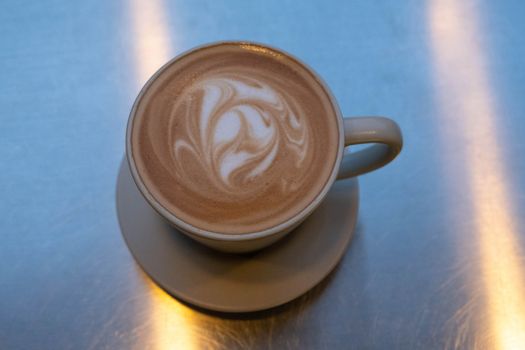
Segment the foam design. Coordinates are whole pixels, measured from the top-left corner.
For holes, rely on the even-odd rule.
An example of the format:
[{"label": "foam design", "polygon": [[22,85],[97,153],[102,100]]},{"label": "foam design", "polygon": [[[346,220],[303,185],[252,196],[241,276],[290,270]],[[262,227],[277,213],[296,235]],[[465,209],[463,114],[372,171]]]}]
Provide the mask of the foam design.
[{"label": "foam design", "polygon": [[[297,105],[290,96],[265,82],[237,73],[223,74],[208,76],[192,85],[173,107],[173,118],[179,118],[178,127],[183,126],[184,133],[178,132],[171,142],[173,146],[173,160],[178,173],[188,176],[192,176],[186,170],[187,161],[199,163],[213,185],[221,191],[239,194],[257,189],[249,185],[252,180],[266,176],[279,177],[279,169],[290,171],[289,167],[275,167],[276,163],[280,160],[279,154],[285,154],[288,160],[292,159],[295,167],[301,167],[308,151],[309,127]],[[297,189],[296,187],[280,179],[283,183],[281,187],[284,192]],[[185,109],[180,103],[186,104]]]}]

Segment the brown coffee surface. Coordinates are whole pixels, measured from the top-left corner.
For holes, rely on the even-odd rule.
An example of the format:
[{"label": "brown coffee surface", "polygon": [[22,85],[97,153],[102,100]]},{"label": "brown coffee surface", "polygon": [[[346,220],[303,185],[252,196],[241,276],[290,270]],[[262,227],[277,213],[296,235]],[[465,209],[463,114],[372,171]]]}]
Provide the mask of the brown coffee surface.
[{"label": "brown coffee surface", "polygon": [[276,51],[255,45],[242,45],[233,43],[202,48],[169,64],[144,91],[136,106],[131,135],[132,152],[139,176],[159,203],[186,223],[208,231],[230,234],[238,234],[256,232],[270,228],[286,221],[308,206],[323,189],[332,171],[339,145],[339,136],[336,113],[329,97],[314,76],[295,60]]}]

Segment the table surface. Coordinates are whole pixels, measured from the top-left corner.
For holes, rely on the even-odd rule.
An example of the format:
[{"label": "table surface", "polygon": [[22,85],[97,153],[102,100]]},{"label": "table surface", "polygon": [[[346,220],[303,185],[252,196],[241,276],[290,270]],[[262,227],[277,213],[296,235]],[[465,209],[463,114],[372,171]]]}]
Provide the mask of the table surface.
[{"label": "table surface", "polygon": [[[146,0],[112,1],[4,1],[0,5],[0,233],[0,349],[202,349],[264,348],[285,349],[525,349],[525,129],[524,2],[443,0],[306,2],[298,1],[231,2]],[[361,202],[357,232],[339,268],[321,286],[297,300],[277,309],[249,315],[224,315],[199,311],[172,298],[151,282],[133,260],[120,235],[115,206],[116,179],[124,150],[124,134],[128,113],[138,91],[150,75],[169,58],[196,45],[224,39],[247,39],[283,48],[307,62],[329,83],[345,115],[386,115],[398,121],[405,135],[405,148],[397,160],[386,167],[360,178]]]}]

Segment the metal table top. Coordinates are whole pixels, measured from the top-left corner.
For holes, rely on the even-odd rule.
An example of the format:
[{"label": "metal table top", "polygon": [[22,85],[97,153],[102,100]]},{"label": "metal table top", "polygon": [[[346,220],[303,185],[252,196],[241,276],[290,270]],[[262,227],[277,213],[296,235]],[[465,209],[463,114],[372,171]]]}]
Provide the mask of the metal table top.
[{"label": "metal table top", "polygon": [[[515,1],[335,1],[330,3],[294,1],[245,2],[141,0],[68,2],[59,0],[23,2],[7,0],[0,4],[0,349],[230,349],[234,348],[363,349],[525,349],[525,127],[524,2]],[[116,177],[124,151],[124,131],[130,106],[145,80],[170,57],[196,45],[224,39],[247,39],[280,47],[303,59],[326,79],[346,115],[387,115],[399,122],[405,134],[405,148],[398,159],[385,168],[360,178],[361,202],[358,227],[352,243],[337,271],[311,293],[283,307],[255,314],[229,316],[196,310],[170,297],[148,279],[135,264],[120,235],[115,208]]]}]

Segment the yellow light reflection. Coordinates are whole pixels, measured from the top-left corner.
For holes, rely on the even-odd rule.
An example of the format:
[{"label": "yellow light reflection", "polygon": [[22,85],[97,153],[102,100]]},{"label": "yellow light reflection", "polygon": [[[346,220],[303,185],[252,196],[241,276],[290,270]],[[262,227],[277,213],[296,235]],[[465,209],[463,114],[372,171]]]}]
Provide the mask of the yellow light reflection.
[{"label": "yellow light reflection", "polygon": [[[486,53],[478,39],[481,33],[478,13],[475,8],[460,0],[432,0],[429,9],[429,31],[440,104],[450,113],[455,113],[454,123],[460,134],[464,135],[464,147],[459,151],[465,162],[464,172],[474,213],[478,240],[480,269],[483,286],[474,286],[482,289],[486,311],[487,337],[479,340],[493,348],[502,350],[525,349],[525,287],[519,243],[516,237],[517,230],[511,216],[510,203],[508,195],[510,190],[506,185],[506,170],[498,139],[498,116],[486,68]],[[473,295],[480,291],[474,290]]]},{"label": "yellow light reflection", "polygon": [[177,44],[174,37],[170,33],[167,20],[165,15],[166,11],[164,7],[163,0],[130,0],[130,15],[133,34],[134,51],[136,73],[138,81],[141,87],[153,73],[171,58],[172,54],[176,48]]},{"label": "yellow light reflection", "polygon": [[240,47],[246,50],[252,51],[275,57],[277,59],[282,59],[283,55],[272,50],[265,48],[250,44],[241,44]]},{"label": "yellow light reflection", "polygon": [[[133,32],[134,53],[136,76],[138,83],[141,87],[156,70],[170,59],[173,53],[177,48],[176,38],[170,33],[167,20],[165,16],[166,10],[162,0],[130,0],[130,10],[131,28]],[[200,349],[195,336],[196,324],[195,315],[190,309],[167,294],[153,283],[149,282],[149,291],[150,305],[149,316],[151,331],[151,338],[147,340],[148,347],[159,350],[176,349]]]},{"label": "yellow light reflection", "polygon": [[170,350],[174,349],[189,350],[197,350],[202,348],[199,345],[198,338],[199,330],[196,324],[195,314],[192,310],[169,295],[148,279],[148,287],[149,285],[151,307],[149,316],[152,329],[151,337],[147,343],[151,344],[153,349],[160,350]]}]

